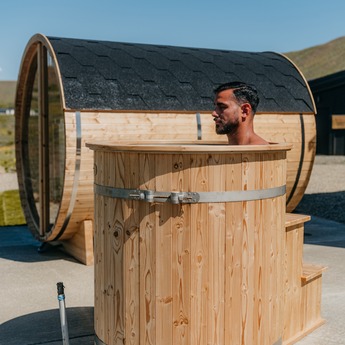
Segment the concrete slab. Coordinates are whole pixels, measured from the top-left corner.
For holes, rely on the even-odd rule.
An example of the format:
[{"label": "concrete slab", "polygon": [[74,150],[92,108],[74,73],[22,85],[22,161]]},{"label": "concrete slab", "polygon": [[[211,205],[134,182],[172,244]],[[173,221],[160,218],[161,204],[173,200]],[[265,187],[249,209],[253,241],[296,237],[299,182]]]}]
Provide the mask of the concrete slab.
[{"label": "concrete slab", "polygon": [[94,303],[93,286],[93,266],[86,266],[79,263],[56,247],[52,247],[44,253],[37,252],[41,243],[35,240],[26,226],[0,227],[0,269],[1,273],[0,288],[0,344],[13,345],[62,344],[62,337],[59,313],[59,303],[57,299],[57,282],[63,282],[65,289],[67,319],[70,337],[70,344],[93,344],[93,307]]}]

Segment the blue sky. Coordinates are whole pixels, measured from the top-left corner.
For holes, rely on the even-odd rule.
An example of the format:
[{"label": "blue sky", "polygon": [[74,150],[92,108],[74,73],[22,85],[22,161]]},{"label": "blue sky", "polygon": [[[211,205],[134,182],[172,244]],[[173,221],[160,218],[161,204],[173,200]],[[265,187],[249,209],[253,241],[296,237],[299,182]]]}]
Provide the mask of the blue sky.
[{"label": "blue sky", "polygon": [[120,0],[2,0],[0,6],[0,80],[16,80],[19,72],[22,55],[28,40],[38,32],[48,36],[67,37],[125,42],[160,44],[180,46],[249,51],[273,51],[282,53],[299,50],[324,43],[345,35],[345,0],[339,0],[235,0]]}]

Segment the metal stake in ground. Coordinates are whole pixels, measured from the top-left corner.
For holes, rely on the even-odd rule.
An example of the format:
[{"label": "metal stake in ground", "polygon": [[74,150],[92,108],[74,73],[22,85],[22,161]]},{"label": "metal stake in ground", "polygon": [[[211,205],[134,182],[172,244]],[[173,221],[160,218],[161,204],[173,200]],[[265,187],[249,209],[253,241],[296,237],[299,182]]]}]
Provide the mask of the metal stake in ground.
[{"label": "metal stake in ground", "polygon": [[65,304],[64,286],[62,282],[58,282],[57,285],[57,289],[59,305],[62,335],[63,345],[69,345],[69,336],[68,331],[67,318]]}]

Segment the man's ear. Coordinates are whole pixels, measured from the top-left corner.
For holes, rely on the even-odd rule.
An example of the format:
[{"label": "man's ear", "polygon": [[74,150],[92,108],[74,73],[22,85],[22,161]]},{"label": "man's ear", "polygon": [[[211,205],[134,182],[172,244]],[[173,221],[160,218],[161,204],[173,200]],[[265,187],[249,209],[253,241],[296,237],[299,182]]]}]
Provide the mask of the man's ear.
[{"label": "man's ear", "polygon": [[252,112],[252,108],[250,104],[249,103],[245,103],[241,105],[242,117],[245,118],[251,114]]}]

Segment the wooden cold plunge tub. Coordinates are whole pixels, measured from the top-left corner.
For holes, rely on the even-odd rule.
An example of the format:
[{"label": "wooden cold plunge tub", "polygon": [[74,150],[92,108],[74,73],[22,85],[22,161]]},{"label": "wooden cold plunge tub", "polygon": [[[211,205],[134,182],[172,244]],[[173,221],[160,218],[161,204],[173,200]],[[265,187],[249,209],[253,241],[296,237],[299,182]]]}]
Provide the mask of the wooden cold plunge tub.
[{"label": "wooden cold plunge tub", "polygon": [[115,345],[120,343],[147,344],[176,344],[277,345],[282,343],[284,287],[283,283],[286,186],[286,153],[292,147],[285,144],[254,146],[239,146],[175,143],[103,143],[86,144],[94,153],[95,231],[95,336],[97,344]]}]

